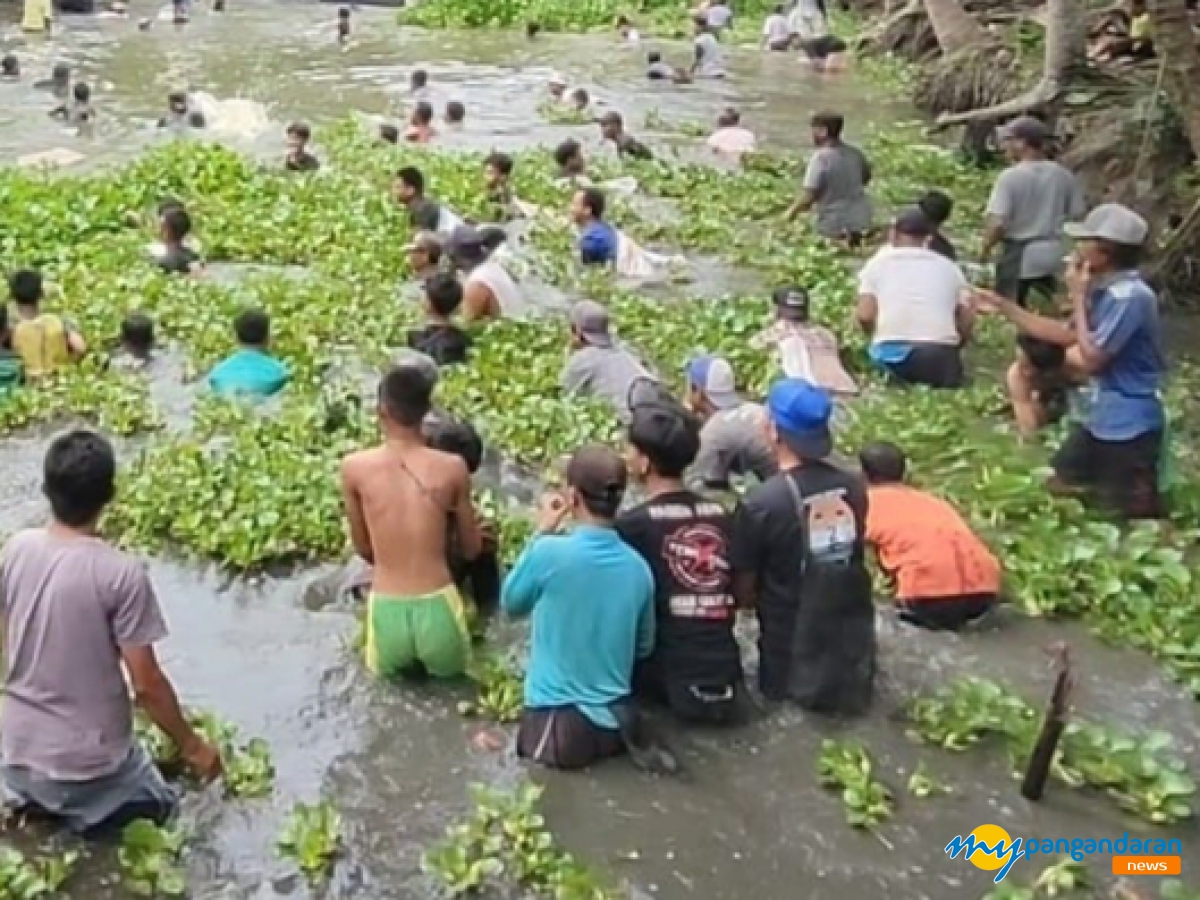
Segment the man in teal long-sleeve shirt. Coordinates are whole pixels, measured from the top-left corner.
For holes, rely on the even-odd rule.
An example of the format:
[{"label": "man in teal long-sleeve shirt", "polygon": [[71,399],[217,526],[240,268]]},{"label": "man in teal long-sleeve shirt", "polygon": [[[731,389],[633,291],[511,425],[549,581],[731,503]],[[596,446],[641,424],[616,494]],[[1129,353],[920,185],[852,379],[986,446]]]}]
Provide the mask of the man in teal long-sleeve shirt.
[{"label": "man in teal long-sleeve shirt", "polygon": [[[525,706],[518,737],[519,755],[556,768],[576,769],[621,752],[624,747],[613,706],[629,700],[635,660],[649,656],[654,646],[653,576],[644,559],[623,542],[613,525],[626,488],[626,468],[620,456],[606,447],[587,447],[576,453],[568,467],[566,496],[552,495],[543,500],[536,536],[528,544],[503,585],[502,606],[509,615],[532,617],[530,658],[525,683]],[[569,512],[575,524],[566,534],[556,534]]]}]

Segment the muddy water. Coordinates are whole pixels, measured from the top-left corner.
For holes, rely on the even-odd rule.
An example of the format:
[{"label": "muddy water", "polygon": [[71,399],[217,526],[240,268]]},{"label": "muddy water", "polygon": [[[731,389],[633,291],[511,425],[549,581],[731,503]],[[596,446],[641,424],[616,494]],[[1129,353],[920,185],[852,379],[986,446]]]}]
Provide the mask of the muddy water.
[{"label": "muddy water", "polygon": [[[907,697],[963,673],[1003,678],[1033,698],[1046,692],[1050,679],[1042,648],[1054,640],[1071,641],[1080,676],[1078,707],[1087,716],[1174,733],[1181,751],[1200,769],[1198,710],[1144,656],[1103,647],[1078,628],[1009,618],[965,636],[929,635],[883,616],[882,681],[876,711],[864,721],[841,727],[792,712],[772,713],[733,735],[666,732],[687,768],[686,780],[651,780],[622,761],[573,777],[533,773],[546,786],[549,823],[571,849],[628,882],[635,895],[674,898],[888,898],[948,900],[981,896],[990,884],[985,874],[940,852],[950,837],[994,820],[1015,833],[1062,837],[1107,836],[1140,829],[1096,795],[1054,790],[1035,808],[1021,801],[998,755],[981,751],[957,757],[915,746],[893,715]],[[234,0],[224,17],[203,12],[181,32],[162,22],[144,34],[127,21],[67,18],[66,32],[50,40],[21,38],[10,26],[4,43],[21,53],[27,76],[41,76],[56,59],[70,60],[98,89],[100,136],[91,142],[66,136],[44,116],[47,97],[22,86],[0,85],[0,153],[5,157],[66,145],[98,164],[125,158],[156,139],[152,129],[168,90],[181,86],[261,101],[274,125],[233,141],[253,153],[278,155],[282,122],[297,116],[317,121],[353,110],[396,116],[412,67],[430,70],[435,104],[459,98],[468,105],[468,127],[452,141],[470,147],[518,147],[580,132],[541,124],[534,112],[548,74],[558,69],[637,123],[654,107],[670,119],[712,119],[725,104],[738,103],[770,145],[800,140],[806,115],[819,106],[851,110],[850,128],[910,115],[849,78],[829,80],[796,70],[786,59],[735,53],[730,82],[677,89],[647,85],[641,75],[642,50],[616,48],[605,38],[509,37],[402,32],[381,9],[356,14],[354,39],[346,52],[334,46],[331,5]],[[468,782],[513,783],[524,771],[510,754],[481,754],[469,749],[474,726],[454,714],[457,689],[408,690],[371,683],[347,649],[355,614],[343,605],[306,603],[306,587],[327,568],[278,579],[232,580],[209,568],[157,559],[151,567],[173,628],[163,656],[187,703],[214,709],[271,744],[279,774],[273,799],[224,805],[213,792],[188,798],[184,820],[196,836],[189,859],[194,896],[205,898],[304,897],[308,893],[272,849],[281,820],[293,801],[331,797],[344,817],[349,851],[325,897],[379,900],[436,896],[419,869],[419,855],[465,807]],[[828,735],[860,736],[877,756],[880,774],[900,796],[900,811],[878,838],[849,830],[839,800],[818,788],[813,765],[821,737]],[[47,432],[29,432],[0,441],[0,534],[40,521],[39,466]],[[170,366],[153,379],[154,395],[174,429],[185,427],[193,395]],[[85,865],[74,898],[122,897],[103,855]],[[955,789],[949,798],[921,801],[904,797],[907,774],[920,762]],[[708,263],[699,267],[710,295],[715,281],[747,278]],[[1188,850],[1200,849],[1195,828],[1179,830]],[[683,63],[688,47],[666,45],[668,56]],[[509,477],[506,484],[528,501],[528,486]],[[134,19],[156,9],[134,1]]]}]

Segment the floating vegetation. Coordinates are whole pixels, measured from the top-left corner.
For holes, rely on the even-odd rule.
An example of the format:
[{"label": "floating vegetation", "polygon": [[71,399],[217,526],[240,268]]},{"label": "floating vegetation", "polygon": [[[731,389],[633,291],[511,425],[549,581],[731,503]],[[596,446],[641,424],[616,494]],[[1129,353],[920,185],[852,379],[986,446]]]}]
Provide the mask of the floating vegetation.
[{"label": "floating vegetation", "polygon": [[[1193,816],[1192,799],[1197,789],[1184,760],[1172,754],[1172,738],[1158,731],[1136,736],[1093,723],[1075,721],[1067,724],[1051,769],[1052,776],[1062,784],[1075,788],[1086,786],[1104,791],[1121,809],[1160,825],[1186,820]],[[1023,770],[1036,740],[1040,720],[1034,708],[1001,684],[978,678],[963,678],[941,688],[931,696],[914,700],[909,707],[909,733],[915,738],[957,753],[990,738],[1003,745],[1015,773]]]},{"label": "floating vegetation", "polygon": [[472,784],[470,790],[474,809],[466,821],[451,827],[442,843],[424,855],[423,868],[438,879],[453,897],[474,893],[488,886],[507,881],[554,900],[616,900],[624,895],[605,886],[594,872],[558,847],[538,809],[542,788],[526,783],[511,793]]},{"label": "floating vegetation", "polygon": [[893,796],[889,788],[875,778],[872,761],[865,748],[857,742],[824,739],[817,762],[818,778],[823,787],[840,790],[847,821],[851,826],[872,829],[891,817],[895,806]]},{"label": "floating vegetation", "polygon": [[466,716],[484,718],[502,724],[514,723],[520,718],[523,708],[523,673],[513,659],[494,653],[484,653],[475,659],[468,674],[476,686],[477,695],[474,701],[465,701],[458,706],[459,712]]},{"label": "floating vegetation", "polygon": [[[204,711],[192,711],[188,717],[193,728],[220,752],[224,768],[223,782],[227,796],[239,798],[258,798],[269,796],[273,789],[275,771],[269,745],[259,737],[243,742],[238,727],[213,713]],[[135,720],[135,729],[140,742],[157,764],[166,771],[172,773],[179,771],[182,765],[178,748],[165,733],[139,712]]]},{"label": "floating vegetation", "polygon": [[1086,893],[1092,884],[1087,866],[1069,859],[1046,867],[1029,886],[1020,886],[1008,883],[1003,883],[986,894],[982,900],[1042,900],[1046,898],[1063,898],[1093,896]]},{"label": "floating vegetation", "polygon": [[58,894],[72,874],[80,857],[78,852],[67,852],[56,854],[42,854],[31,858],[11,847],[2,847],[0,851],[0,900],[39,900]]},{"label": "floating vegetation", "polygon": [[123,884],[136,895],[150,897],[175,897],[184,895],[187,890],[186,875],[181,863],[181,855],[186,839],[184,833],[176,827],[160,827],[147,820],[135,820],[125,827],[117,853]]},{"label": "floating vegetation", "polygon": [[277,843],[281,855],[294,861],[310,883],[316,884],[327,880],[342,851],[342,817],[328,801],[322,801],[313,805],[298,803],[292,808]]}]

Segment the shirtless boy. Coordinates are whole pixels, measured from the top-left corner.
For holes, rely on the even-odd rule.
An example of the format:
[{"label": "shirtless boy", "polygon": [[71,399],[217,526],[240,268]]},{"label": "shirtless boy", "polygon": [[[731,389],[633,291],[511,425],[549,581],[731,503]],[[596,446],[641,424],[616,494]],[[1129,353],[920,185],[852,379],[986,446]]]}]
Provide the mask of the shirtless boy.
[{"label": "shirtless boy", "polygon": [[425,672],[436,677],[453,677],[465,671],[470,643],[462,602],[447,563],[447,520],[455,526],[459,553],[469,561],[480,554],[482,539],[471,497],[470,473],[461,457],[427,448],[421,425],[430,408],[434,381],[426,370],[408,363],[389,369],[380,384],[378,412],[384,439],[382,446],[348,455],[341,465],[342,490],[354,549],[375,567],[367,611],[366,654],[368,668],[382,677]]}]

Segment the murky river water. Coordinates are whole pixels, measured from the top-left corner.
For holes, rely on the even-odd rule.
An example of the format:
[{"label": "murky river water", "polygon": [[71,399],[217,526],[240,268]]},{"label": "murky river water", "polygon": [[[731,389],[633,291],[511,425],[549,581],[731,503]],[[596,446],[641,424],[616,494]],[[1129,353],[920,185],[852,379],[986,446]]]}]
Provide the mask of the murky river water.
[{"label": "murky river water", "polygon": [[[1042,648],[1054,640],[1071,641],[1081,682],[1076,706],[1089,718],[1173,732],[1183,753],[1200,768],[1198,709],[1142,655],[1106,649],[1077,628],[1009,618],[964,636],[931,635],[898,625],[886,614],[881,625],[883,681],[875,711],[867,720],[842,727],[791,712],[773,714],[734,734],[671,734],[690,778],[652,781],[623,761],[573,777],[533,773],[546,786],[549,824],[571,850],[628,881],[637,895],[711,900],[888,898],[950,900],[981,896],[991,884],[985,874],[941,852],[949,838],[995,820],[1014,833],[1062,837],[1108,837],[1140,828],[1095,794],[1053,790],[1039,807],[1022,802],[998,754],[979,752],[953,757],[909,742],[892,715],[911,694],[965,673],[1001,678],[1032,698],[1044,695],[1051,680]],[[66,137],[45,117],[46,96],[21,86],[0,86],[0,155],[9,160],[22,153],[68,145],[96,163],[126,158],[149,140],[168,91],[181,86],[263,102],[275,125],[243,142],[251,152],[279,155],[283,122],[298,116],[317,122],[352,110],[396,115],[412,67],[429,69],[435,104],[458,98],[468,105],[467,129],[454,139],[472,147],[517,147],[579,131],[540,124],[535,109],[550,71],[562,71],[636,124],[655,106],[669,118],[710,120],[731,101],[743,109],[770,144],[804,140],[806,117],[819,106],[848,110],[851,128],[911,115],[850,78],[830,80],[799,72],[786,59],[735,53],[730,82],[682,89],[648,87],[642,75],[642,53],[599,38],[434,34],[399,30],[385,9],[357,13],[354,40],[344,52],[333,41],[333,6],[314,3],[232,0],[224,17],[199,13],[182,31],[164,23],[140,33],[132,21],[70,18],[54,39],[24,38],[9,25],[4,43],[21,53],[26,74],[41,77],[57,59],[68,60],[99,88],[100,136],[87,143]],[[523,770],[513,758],[470,750],[474,726],[454,713],[454,689],[410,690],[372,683],[346,647],[354,626],[352,611],[334,606],[314,611],[303,595],[315,572],[232,583],[214,570],[157,560],[151,568],[173,627],[164,660],[187,703],[212,709],[270,742],[279,774],[274,799],[226,804],[210,794],[189,798],[185,819],[197,836],[188,858],[194,897],[267,898],[307,894],[273,850],[280,823],[293,801],[331,797],[345,818],[349,851],[325,897],[379,900],[436,896],[436,889],[419,873],[419,856],[466,807],[468,782],[515,782]],[[814,757],[822,736],[845,734],[863,737],[901,801],[880,839],[847,828],[839,799],[817,786]],[[0,443],[0,533],[41,520],[38,474],[45,433],[8,436]],[[949,798],[926,801],[905,799],[903,785],[919,760],[955,789]],[[86,864],[74,898],[121,897],[98,862]],[[178,423],[189,394],[168,380],[154,394]],[[1193,827],[1178,830],[1187,850],[1200,850]],[[157,10],[134,1],[134,19]],[[667,52],[683,62],[688,48],[680,44]]]}]

